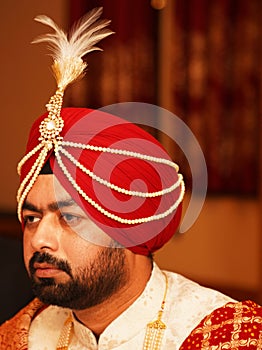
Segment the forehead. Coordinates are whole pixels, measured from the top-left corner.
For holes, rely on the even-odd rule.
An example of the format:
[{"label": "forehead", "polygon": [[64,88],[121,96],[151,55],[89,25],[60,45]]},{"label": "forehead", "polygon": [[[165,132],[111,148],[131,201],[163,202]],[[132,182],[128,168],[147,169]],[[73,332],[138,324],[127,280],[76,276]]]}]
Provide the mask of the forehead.
[{"label": "forehead", "polygon": [[[53,174],[46,175],[39,175],[37,179],[25,200],[33,203],[37,205],[51,203],[56,202],[67,201],[72,200],[70,196],[67,192],[62,186]],[[72,202],[72,205],[76,204]]]}]

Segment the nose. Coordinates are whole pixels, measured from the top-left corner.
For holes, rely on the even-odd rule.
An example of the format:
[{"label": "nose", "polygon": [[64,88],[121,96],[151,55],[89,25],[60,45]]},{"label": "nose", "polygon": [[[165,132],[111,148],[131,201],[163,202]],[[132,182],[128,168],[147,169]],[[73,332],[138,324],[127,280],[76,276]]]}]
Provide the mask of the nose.
[{"label": "nose", "polygon": [[59,246],[59,228],[55,221],[55,220],[50,217],[42,217],[38,224],[36,229],[31,237],[31,245],[34,251],[48,250],[53,251],[57,251]]}]

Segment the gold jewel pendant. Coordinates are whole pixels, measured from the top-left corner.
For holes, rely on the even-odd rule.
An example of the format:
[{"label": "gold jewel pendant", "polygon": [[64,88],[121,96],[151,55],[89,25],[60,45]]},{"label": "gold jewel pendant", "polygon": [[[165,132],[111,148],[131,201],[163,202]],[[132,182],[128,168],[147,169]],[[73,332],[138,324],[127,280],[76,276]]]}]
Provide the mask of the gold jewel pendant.
[{"label": "gold jewel pendant", "polygon": [[143,350],[160,350],[161,346],[162,340],[166,326],[161,320],[163,310],[160,310],[158,314],[158,319],[155,321],[151,322],[147,325],[147,329],[145,337]]},{"label": "gold jewel pendant", "polygon": [[159,350],[161,349],[161,345],[164,334],[165,329],[167,328],[164,322],[161,320],[162,318],[163,313],[165,305],[166,297],[168,287],[168,283],[167,274],[163,273],[165,277],[166,283],[165,291],[163,299],[161,306],[161,308],[158,312],[158,315],[157,320],[151,322],[147,324],[147,328],[145,337],[144,342],[143,350]]}]

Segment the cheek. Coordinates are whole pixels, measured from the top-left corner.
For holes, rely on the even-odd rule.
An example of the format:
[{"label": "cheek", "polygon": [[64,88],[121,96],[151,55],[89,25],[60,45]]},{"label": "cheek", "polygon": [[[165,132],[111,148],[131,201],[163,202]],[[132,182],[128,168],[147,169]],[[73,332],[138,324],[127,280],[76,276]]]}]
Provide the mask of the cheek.
[{"label": "cheek", "polygon": [[64,253],[66,259],[70,264],[73,270],[86,267],[94,260],[97,253],[100,249],[100,247],[93,245],[79,237],[75,238],[77,239],[71,241],[70,243],[63,247]]},{"label": "cheek", "polygon": [[89,220],[85,220],[87,221],[83,221],[83,224],[78,226],[77,230],[74,230],[77,236],[83,240],[83,242],[84,242],[102,247],[110,247],[110,246],[112,242],[112,238],[107,235],[103,230],[99,228],[96,224]]},{"label": "cheek", "polygon": [[85,245],[84,241],[82,244],[78,240],[73,240],[68,244],[64,245],[63,250],[64,250],[64,254],[67,259],[73,265],[77,266],[86,261],[86,256],[88,251],[88,247],[86,250]]}]

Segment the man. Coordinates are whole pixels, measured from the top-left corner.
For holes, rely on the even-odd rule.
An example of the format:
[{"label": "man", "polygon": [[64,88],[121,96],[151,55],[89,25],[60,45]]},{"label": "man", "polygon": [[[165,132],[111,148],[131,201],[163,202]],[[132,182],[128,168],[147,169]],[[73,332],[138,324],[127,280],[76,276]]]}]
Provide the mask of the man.
[{"label": "man", "polygon": [[[25,156],[18,165],[21,181],[18,193],[18,215],[24,231],[24,259],[36,298],[13,318],[0,327],[0,349],[122,349],[183,349],[262,348],[262,314],[259,306],[251,302],[239,303],[216,291],[205,288],[177,274],[160,270],[153,260],[153,253],[167,242],[174,234],[179,224],[184,190],[183,178],[178,172],[178,166],[170,160],[162,146],[150,135],[133,124],[104,112],[78,108],[62,108],[63,93],[67,85],[81,75],[85,66],[81,58],[100,38],[110,34],[104,29],[105,21],[95,27],[94,22],[102,10],[95,10],[88,15],[68,41],[52,21],[45,17],[38,18],[41,22],[51,25],[56,33],[40,40],[50,41],[55,48],[53,69],[57,80],[57,90],[47,106],[48,112],[36,120],[31,129]],[[88,39],[88,44],[84,48],[82,38]]]}]

